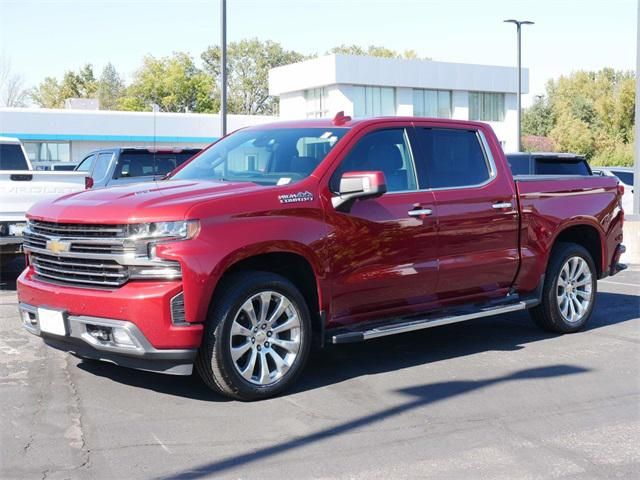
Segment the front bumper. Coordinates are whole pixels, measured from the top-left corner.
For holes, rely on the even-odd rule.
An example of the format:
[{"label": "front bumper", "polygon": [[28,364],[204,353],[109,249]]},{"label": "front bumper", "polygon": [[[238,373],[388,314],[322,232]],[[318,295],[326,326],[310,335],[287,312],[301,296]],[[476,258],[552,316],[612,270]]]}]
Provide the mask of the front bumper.
[{"label": "front bumper", "polygon": [[[60,335],[42,332],[40,328],[40,320],[37,307],[20,302],[19,308],[23,326],[26,330],[35,335],[42,337],[45,343],[55,348],[72,353],[80,357],[106,361],[125,367],[176,375],[191,375],[193,366],[193,362],[197,353],[197,349],[168,349],[160,350],[153,347],[141,331],[133,322],[87,316],[64,315],[66,334]],[[131,341],[131,345],[120,345],[111,340],[101,340],[91,334],[89,329],[104,328],[112,330],[117,328],[126,333]]]}]

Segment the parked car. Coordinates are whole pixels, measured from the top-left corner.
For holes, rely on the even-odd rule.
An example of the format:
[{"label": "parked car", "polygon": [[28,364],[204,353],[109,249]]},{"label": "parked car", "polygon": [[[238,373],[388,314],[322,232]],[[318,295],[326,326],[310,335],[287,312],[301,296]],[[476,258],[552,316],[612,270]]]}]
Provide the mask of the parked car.
[{"label": "parked car", "polygon": [[505,154],[513,176],[520,175],[592,175],[590,166],[584,156],[570,153],[532,152],[525,152],[523,153],[511,153]]},{"label": "parked car", "polygon": [[332,120],[306,120],[250,127],[226,136],[160,182],[78,193],[32,207],[26,232],[29,265],[17,281],[23,326],[52,346],[84,357],[105,360],[124,366],[172,374],[191,374],[193,364],[208,387],[230,397],[249,401],[277,395],[291,385],[302,371],[312,344],[355,342],[526,309],[542,328],[563,334],[583,329],[593,311],[598,279],[617,273],[623,250],[619,182],[609,177],[524,176],[514,180],[492,127],[480,122],[405,117],[354,120],[339,114]]},{"label": "parked car", "polygon": [[107,187],[127,183],[134,183],[160,179],[202,150],[198,148],[161,148],[157,149],[149,148],[115,148],[94,151],[81,160],[75,170],[89,173],[93,181],[93,188]]},{"label": "parked car", "polygon": [[25,213],[33,204],[40,200],[49,199],[62,195],[86,189],[86,175],[72,172],[46,172],[34,171],[22,145],[18,138],[0,137],[0,267],[21,254],[23,239],[22,233],[26,224]]},{"label": "parked car", "polygon": [[622,202],[625,212],[633,213],[633,196],[634,192],[633,188],[634,184],[634,173],[633,168],[627,167],[602,167],[598,166],[593,171],[594,175],[598,175],[616,177],[624,187],[624,193]]}]

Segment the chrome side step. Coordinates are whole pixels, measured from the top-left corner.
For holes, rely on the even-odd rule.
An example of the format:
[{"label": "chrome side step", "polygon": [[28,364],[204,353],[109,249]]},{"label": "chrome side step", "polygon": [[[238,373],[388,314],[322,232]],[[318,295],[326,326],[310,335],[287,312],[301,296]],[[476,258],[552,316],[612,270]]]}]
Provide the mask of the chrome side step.
[{"label": "chrome side step", "polygon": [[401,333],[424,329],[486,317],[523,310],[533,307],[539,303],[539,299],[528,299],[504,305],[487,307],[478,309],[474,311],[436,315],[432,315],[422,318],[414,318],[406,321],[396,320],[367,329],[359,330],[344,331],[331,336],[331,343],[337,344],[357,342]]}]

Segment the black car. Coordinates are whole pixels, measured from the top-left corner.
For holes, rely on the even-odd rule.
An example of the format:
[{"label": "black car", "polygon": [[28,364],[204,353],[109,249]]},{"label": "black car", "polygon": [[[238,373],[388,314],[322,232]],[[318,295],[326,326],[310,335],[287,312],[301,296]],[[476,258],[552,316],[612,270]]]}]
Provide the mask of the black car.
[{"label": "black car", "polygon": [[524,153],[510,153],[505,155],[510,166],[513,175],[568,175],[589,176],[593,175],[591,169],[586,159],[580,155],[569,153],[533,152],[528,152]]}]

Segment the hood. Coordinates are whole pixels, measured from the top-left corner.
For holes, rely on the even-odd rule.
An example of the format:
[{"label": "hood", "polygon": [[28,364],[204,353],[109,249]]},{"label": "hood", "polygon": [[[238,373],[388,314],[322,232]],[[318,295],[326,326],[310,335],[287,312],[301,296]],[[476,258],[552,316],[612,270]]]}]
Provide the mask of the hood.
[{"label": "hood", "polygon": [[29,217],[48,221],[76,223],[139,223],[155,221],[167,221],[184,219],[188,212],[199,203],[216,199],[263,190],[267,187],[245,182],[223,182],[180,180],[141,183],[96,190],[88,190],[68,195],[52,200],[37,203],[28,212]]}]

